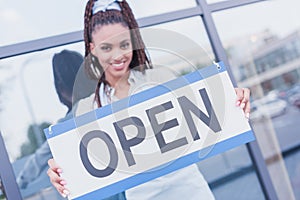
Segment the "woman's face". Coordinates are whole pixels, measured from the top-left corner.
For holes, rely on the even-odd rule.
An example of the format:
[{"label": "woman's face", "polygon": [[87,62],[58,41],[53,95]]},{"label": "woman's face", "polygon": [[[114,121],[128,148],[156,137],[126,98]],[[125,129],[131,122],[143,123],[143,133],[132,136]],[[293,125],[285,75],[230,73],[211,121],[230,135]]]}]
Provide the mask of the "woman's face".
[{"label": "woman's face", "polygon": [[97,29],[92,33],[92,37],[93,41],[90,46],[91,46],[91,51],[98,59],[105,72],[106,79],[113,85],[122,77],[129,74],[129,65],[132,59],[132,45],[130,33],[129,29],[120,23],[116,23],[118,24],[113,24],[103,25]]}]

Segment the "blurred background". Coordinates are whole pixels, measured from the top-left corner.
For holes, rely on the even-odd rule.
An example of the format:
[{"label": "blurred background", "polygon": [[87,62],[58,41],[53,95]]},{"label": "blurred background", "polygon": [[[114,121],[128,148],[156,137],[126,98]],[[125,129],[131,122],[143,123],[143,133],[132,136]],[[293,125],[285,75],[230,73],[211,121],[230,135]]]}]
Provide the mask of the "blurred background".
[{"label": "blurred background", "polygon": [[[252,110],[250,120],[258,141],[248,145],[244,145],[198,163],[199,168],[203,173],[217,199],[267,199],[271,197],[282,199],[300,199],[300,40],[300,0],[271,0],[267,1],[251,0],[150,0],[128,0],[142,29],[149,28],[159,28],[177,32],[192,40],[201,47],[201,51],[190,48],[180,49],[191,63],[198,68],[204,67],[212,64],[212,60],[224,61],[228,66],[232,80],[237,86],[250,88],[251,93]],[[84,48],[82,37],[84,8],[86,1],[75,0],[53,1],[39,1],[35,0],[19,1],[0,0],[0,24],[1,28],[0,47],[0,128],[4,151],[0,151],[0,157],[7,153],[8,161],[1,160],[0,165],[13,168],[13,172],[10,181],[16,180],[29,157],[46,141],[42,130],[66,115],[67,108],[61,104],[55,90],[52,68],[52,56],[66,48],[83,54]],[[20,185],[16,189],[25,200],[60,199],[60,197],[50,185],[45,167],[39,175],[28,183],[26,187]],[[182,75],[192,70],[187,62],[179,62],[170,54],[149,51],[153,61],[177,68]],[[8,184],[4,178],[0,184],[0,200],[6,199],[10,195],[5,187]],[[7,175],[4,171],[0,171],[0,178]]]}]

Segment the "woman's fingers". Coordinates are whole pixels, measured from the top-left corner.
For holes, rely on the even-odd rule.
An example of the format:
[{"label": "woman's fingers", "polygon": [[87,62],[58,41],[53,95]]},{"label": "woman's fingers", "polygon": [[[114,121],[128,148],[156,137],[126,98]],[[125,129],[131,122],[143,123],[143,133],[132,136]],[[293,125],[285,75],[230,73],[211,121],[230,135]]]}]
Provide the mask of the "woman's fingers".
[{"label": "woman's fingers", "polygon": [[51,170],[59,174],[63,172],[62,171],[59,166],[58,166],[53,158],[48,160],[48,165]]},{"label": "woman's fingers", "polygon": [[244,112],[247,118],[249,119],[250,111],[251,108],[250,103],[250,90],[248,88],[244,88],[244,99],[245,103]]},{"label": "woman's fingers", "polygon": [[49,177],[50,181],[52,184],[59,183],[62,181],[63,181],[61,177],[58,175],[60,174],[58,174],[50,168],[49,168],[47,172],[47,173]]},{"label": "woman's fingers", "polygon": [[236,102],[236,106],[240,106],[243,110],[247,119],[249,119],[250,113],[250,90],[247,88],[235,88],[235,90],[237,97]]},{"label": "woman's fingers", "polygon": [[60,177],[60,175],[62,172],[62,171],[59,167],[54,160],[55,159],[49,159],[48,162],[49,168],[47,172],[47,173],[49,177],[50,181],[52,184],[61,195],[65,198],[69,193],[69,192],[65,187],[65,186],[67,183],[65,180]]},{"label": "woman's fingers", "polygon": [[250,116],[250,108],[251,110],[250,105],[250,101],[248,101],[245,107],[244,112],[247,119],[249,120]]}]

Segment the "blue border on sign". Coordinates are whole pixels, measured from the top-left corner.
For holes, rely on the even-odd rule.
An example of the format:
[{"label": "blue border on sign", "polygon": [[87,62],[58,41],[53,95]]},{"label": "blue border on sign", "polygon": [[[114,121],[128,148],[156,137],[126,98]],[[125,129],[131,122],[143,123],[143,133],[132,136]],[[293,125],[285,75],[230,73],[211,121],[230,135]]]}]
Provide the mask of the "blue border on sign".
[{"label": "blue border on sign", "polygon": [[69,120],[59,123],[44,130],[47,139],[52,138],[69,131],[86,124],[109,115],[115,112],[123,110],[148,100],[170,92],[177,89],[212,76],[227,70],[223,62],[218,62],[220,68],[216,69],[216,65],[212,65],[198,70],[162,84],[143,91],[126,98],[120,100],[111,104],[94,110]]},{"label": "blue border on sign", "polygon": [[[177,160],[171,162],[155,168],[139,174],[134,175],[130,177],[113,184],[83,195],[79,197],[74,198],[74,200],[80,200],[101,199],[106,198],[113,195],[121,192],[138,185],[170,173],[174,171],[185,167],[192,164],[208,158],[238,146],[245,143],[251,142],[251,141],[255,140],[254,133],[250,130],[211,146],[205,148],[199,151],[197,151],[177,159]],[[204,157],[198,156],[203,152],[207,152],[207,155]]]}]

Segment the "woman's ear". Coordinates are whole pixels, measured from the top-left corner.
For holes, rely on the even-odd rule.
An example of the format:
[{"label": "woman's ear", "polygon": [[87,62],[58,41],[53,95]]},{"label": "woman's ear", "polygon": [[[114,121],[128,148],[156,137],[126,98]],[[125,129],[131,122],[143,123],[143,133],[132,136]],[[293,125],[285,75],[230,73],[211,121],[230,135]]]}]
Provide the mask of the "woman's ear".
[{"label": "woman's ear", "polygon": [[94,42],[93,44],[91,41],[90,46],[90,51],[93,55],[97,55],[95,54],[96,52]]}]

